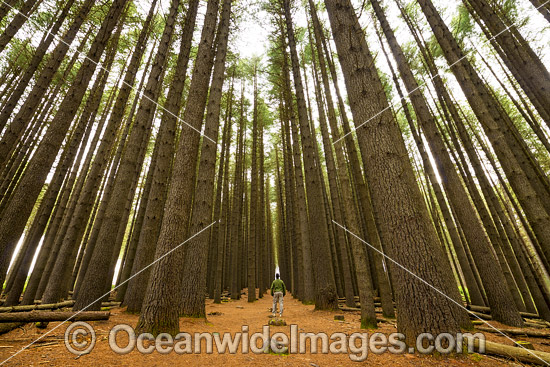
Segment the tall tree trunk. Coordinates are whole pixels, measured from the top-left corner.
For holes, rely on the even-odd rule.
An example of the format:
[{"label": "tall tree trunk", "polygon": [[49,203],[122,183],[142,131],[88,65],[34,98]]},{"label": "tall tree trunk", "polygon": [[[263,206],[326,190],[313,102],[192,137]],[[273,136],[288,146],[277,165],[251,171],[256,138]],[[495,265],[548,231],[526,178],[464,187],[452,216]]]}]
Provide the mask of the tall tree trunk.
[{"label": "tall tree trunk", "polygon": [[[203,117],[214,54],[212,46],[215,32],[219,4],[219,0],[209,0],[194,70],[189,92],[189,96],[183,116],[183,121],[190,125],[183,128],[174,160],[171,184],[168,191],[163,218],[155,255],[158,260],[152,267],[149,284],[145,297],[138,325],[139,331],[150,332],[155,335],[161,332],[166,332],[176,335],[179,329],[178,317],[181,310],[182,278],[181,265],[183,261],[183,248],[176,248],[186,237],[192,201],[192,194],[196,173],[196,167],[200,137],[197,132],[201,130]],[[159,258],[172,249],[177,249],[169,256]]]},{"label": "tall tree trunk", "polygon": [[253,88],[253,115],[252,138],[251,165],[250,192],[250,218],[249,237],[247,255],[248,275],[247,273],[248,302],[252,302],[256,300],[256,262],[257,260],[256,253],[258,229],[257,226],[258,206],[259,208],[258,167],[257,162],[258,158],[257,154],[258,148],[258,100],[257,77],[257,66],[255,63],[254,67]]},{"label": "tall tree trunk", "polygon": [[[79,143],[75,137],[71,137],[70,144],[66,147],[54,174],[51,182],[37,211],[37,214],[25,238],[23,246],[20,250],[21,254],[21,261],[14,264],[13,268],[17,269],[13,278],[13,285],[7,297],[5,304],[15,304],[19,301],[19,297],[24,287],[32,260],[39,245],[42,236],[50,218],[53,222],[55,215],[51,214],[61,191],[64,196],[65,190],[61,190],[62,186],[68,187],[72,187],[71,180],[74,184],[74,177],[65,179],[73,161],[80,163],[86,143],[83,144],[78,152],[78,157],[74,159]],[[91,143],[91,147],[96,144],[103,126],[103,121],[99,121],[97,131]],[[92,124],[90,122],[86,128],[85,137],[91,133]],[[76,175],[78,169],[74,169],[72,175]],[[59,197],[58,204],[61,202],[63,198]],[[87,136],[82,141],[87,142]],[[86,165],[84,165],[84,173],[86,169]],[[59,208],[57,204],[55,211]]]},{"label": "tall tree trunk", "polygon": [[[220,105],[225,72],[225,62],[229,32],[232,0],[224,0],[222,8],[220,21],[218,26],[216,59],[214,67],[206,115],[204,134],[214,141],[203,139],[200,156],[197,181],[190,229],[190,233],[198,233],[219,218],[212,218],[212,205],[214,189],[214,181],[216,161],[216,151],[219,132],[220,116]],[[203,233],[188,242],[185,249],[186,254],[183,266],[183,298],[182,311],[183,315],[198,317],[205,317],[206,269],[207,252],[208,248],[207,233]]]},{"label": "tall tree trunk", "polygon": [[[481,305],[485,304],[483,297],[482,290],[477,286],[474,271],[468,263],[465,247],[468,245],[461,242],[457,229],[451,217],[451,213],[444,198],[434,173],[430,175],[434,190],[449,232],[459,262],[467,283],[469,292],[473,303]],[[448,103],[449,96],[445,87],[438,73],[430,53],[428,49],[424,47],[415,30],[410,19],[405,12],[401,12],[416,41],[422,55],[431,74],[440,102],[448,107],[450,113],[457,124],[461,123],[454,105]],[[431,162],[429,165],[425,151],[421,150],[425,164],[425,168],[432,171]],[[422,145],[418,134],[415,134],[415,138],[418,142],[419,150]],[[414,135],[414,130],[411,124],[411,129]]]},{"label": "tall tree trunk", "polygon": [[237,147],[233,186],[232,209],[229,225],[228,259],[229,263],[227,277],[227,281],[230,289],[231,299],[235,300],[240,298],[240,288],[238,278],[239,270],[238,265],[239,234],[243,213],[243,196],[244,190],[243,173],[245,144],[244,135],[245,126],[244,105],[244,91],[245,89],[244,80],[241,80],[241,93],[239,125],[237,140]]},{"label": "tall tree trunk", "polygon": [[[337,171],[332,144],[329,136],[326,118],[324,101],[322,100],[321,89],[319,80],[314,80],[316,97],[318,108],[320,129],[321,129],[325,159],[334,219],[339,223],[346,223],[355,219],[349,217],[350,213],[345,211],[344,207],[352,208],[350,205],[343,205],[340,201],[340,190],[344,190],[340,172],[341,171]],[[342,272],[344,287],[344,292],[346,299],[346,306],[355,307],[354,292],[352,277],[352,269],[351,260],[348,256],[346,234],[345,230],[338,227],[334,229],[337,239],[339,253],[342,265],[341,274]],[[314,79],[318,79],[317,67],[315,57],[313,57]],[[342,200],[347,203],[353,203],[352,197],[344,197],[342,194]],[[372,283],[370,277],[369,278],[360,280],[364,285]],[[372,305],[372,311],[375,319],[374,310],[374,305]],[[330,226],[335,227],[336,225],[331,222]],[[357,258],[354,258],[356,262],[361,261]],[[366,268],[366,264],[359,265]],[[372,303],[369,298],[369,302],[365,306]],[[360,242],[358,246],[363,247]],[[357,231],[358,227],[353,229]],[[341,211],[344,209],[345,214]],[[364,255],[362,260],[365,260]],[[338,161],[339,164],[343,162]]]},{"label": "tall tree trunk", "polygon": [[[23,244],[15,261],[14,262],[8,275],[7,283],[4,291],[7,295],[4,305],[16,305],[19,301],[19,297],[24,287],[31,262],[52,212],[60,191],[64,193],[69,181],[66,177],[68,171],[69,165],[65,162],[73,159],[76,152],[77,144],[72,144],[66,147],[60,160],[64,164],[59,164],[54,174],[54,178],[48,188],[37,210],[37,213],[33,220],[32,224],[25,237]],[[55,212],[60,207],[55,206]],[[52,222],[55,220],[52,215]],[[61,197],[58,202],[62,202]]]},{"label": "tall tree trunk", "polygon": [[330,247],[328,229],[325,220],[325,210],[322,199],[323,195],[321,185],[319,181],[320,175],[320,167],[315,164],[315,147],[313,143],[304,95],[294,33],[290,11],[290,5],[289,0],[284,0],[283,2],[290,53],[298,108],[298,117],[300,125],[301,139],[304,156],[304,163],[307,200],[309,213],[309,222],[311,241],[315,246],[315,250],[312,249],[313,267],[315,278],[315,307],[319,310],[333,310],[338,308],[337,296],[332,267],[330,263]]},{"label": "tall tree trunk", "polygon": [[143,227],[148,200],[151,189],[153,178],[153,174],[158,163],[158,150],[154,150],[151,159],[147,175],[139,202],[139,210],[136,210],[135,217],[135,221],[133,222],[130,239],[127,244],[127,248],[123,263],[121,267],[116,295],[116,300],[120,302],[124,300],[128,285],[132,270],[137,251],[141,231]]},{"label": "tall tree trunk", "polygon": [[[0,164],[4,164],[8,159],[23,131],[26,125],[31,119],[42,99],[68,51],[78,32],[95,2],[94,0],[86,0],[79,9],[73,21],[58,44],[52,52],[49,60],[40,74],[36,79],[35,83],[24,102],[11,122],[7,130],[0,141]],[[0,125],[4,125],[7,121],[11,114],[11,110],[4,112],[4,109],[0,115]],[[81,52],[88,38],[86,35],[77,51],[77,55]]]},{"label": "tall tree trunk", "polygon": [[537,110],[550,128],[550,96],[548,92],[550,89],[550,74],[539,58],[518,32],[513,32],[514,25],[507,19],[502,9],[496,8],[496,5],[490,5],[488,1],[484,0],[464,0],[465,4],[481,26],[486,32],[487,36],[504,62],[512,72],[518,82],[526,93]]},{"label": "tall tree trunk", "polygon": [[114,184],[112,196],[105,213],[105,218],[98,235],[97,244],[95,248],[87,271],[84,278],[73,309],[77,311],[93,303],[88,309],[93,310],[99,310],[101,306],[97,299],[101,296],[108,281],[107,276],[111,257],[114,249],[118,247],[117,239],[118,229],[123,219],[124,203],[134,186],[132,183],[140,173],[146,150],[141,148],[148,141],[151,134],[153,118],[163,81],[168,57],[168,52],[173,39],[173,33],[178,10],[180,4],[180,0],[172,0],[170,6],[163,32],[146,86],[136,115],[134,124],[127,141]]},{"label": "tall tree trunk", "polygon": [[6,15],[10,12],[10,10],[14,9],[15,5],[17,5],[18,0],[5,0],[0,6],[0,21],[2,21]]},{"label": "tall tree trunk", "polygon": [[[358,200],[357,207],[359,218],[364,221],[363,235],[377,251],[372,250],[368,253],[373,255],[384,316],[389,317],[394,317],[394,307],[392,297],[392,291],[388,272],[389,268],[385,264],[385,260],[382,254],[384,253],[376,225],[369,192],[368,188],[364,180],[358,153],[356,147],[355,142],[352,136],[347,136],[344,140],[352,178],[351,182],[356,189]],[[339,109],[342,121],[344,134],[351,135],[351,130],[344,102],[340,92],[336,70],[323,33],[315,12],[313,17],[314,27],[319,34],[337,96]],[[341,137],[335,118],[329,111],[329,122],[331,127],[331,131],[334,141],[338,141]],[[330,92],[327,75],[325,89]],[[335,143],[335,150],[339,149],[336,146],[341,143]],[[331,95],[328,91],[327,97]]]},{"label": "tall tree trunk", "polygon": [[[281,112],[285,115],[281,120],[284,141],[287,143],[283,145],[286,169],[285,178],[288,182],[285,187],[287,206],[286,220],[288,224],[286,233],[290,232],[289,242],[296,244],[297,256],[294,260],[298,262],[298,266],[301,270],[296,287],[299,292],[296,296],[303,302],[307,304],[314,302],[314,282],[311,259],[311,247],[307,206],[302,167],[302,158],[296,120],[291,92],[290,79],[286,51],[283,51],[284,104],[284,108]],[[283,50],[286,48],[283,34]],[[294,236],[299,237],[298,241],[294,241]]]},{"label": "tall tree trunk", "polygon": [[[220,208],[220,219],[214,226],[215,233],[212,238],[214,248],[217,253],[216,263],[214,264],[212,273],[214,285],[214,303],[221,303],[221,295],[223,283],[223,268],[228,266],[224,263],[226,243],[229,236],[228,225],[229,213],[230,209],[229,204],[230,200],[229,193],[229,173],[230,147],[232,131],[231,124],[233,104],[233,94],[234,72],[233,72],[231,88],[231,92],[229,100],[228,111],[224,128],[223,142],[224,148],[220,158],[218,178],[218,194],[217,201],[221,199]],[[223,182],[221,177],[223,174]],[[213,218],[216,219],[216,214]]]},{"label": "tall tree trunk", "polygon": [[546,19],[550,24],[550,6],[548,2],[543,0],[530,0],[530,1],[533,5]]},{"label": "tall tree trunk", "polygon": [[[380,5],[377,0],[370,0],[376,15],[380,22],[384,33],[389,43],[393,56],[397,62],[397,66],[408,92],[419,123],[422,127],[431,150],[437,158],[435,162],[439,174],[457,218],[463,230],[484,285],[492,312],[493,319],[512,326],[521,326],[523,322],[515,304],[508,302],[512,295],[506,285],[506,280],[491,249],[491,245],[480,220],[475,214],[477,210],[468,199],[468,195],[455,169],[436,124],[434,116],[430,112],[428,105],[422,94],[414,76]],[[490,215],[485,206],[477,206],[480,217],[490,221]],[[496,235],[491,237],[496,239]]]},{"label": "tall tree trunk", "polygon": [[112,155],[108,165],[110,164],[110,169],[104,180],[104,188],[102,193],[98,195],[97,199],[100,203],[95,218],[90,217],[89,221],[92,226],[89,238],[86,243],[86,248],[74,288],[74,293],[73,298],[76,298],[81,288],[96,245],[108,205],[113,192],[114,184],[116,178],[117,168],[121,160],[124,146],[128,136],[129,128],[129,124],[127,123],[125,128],[121,133],[119,139],[119,143],[115,153]]},{"label": "tall tree trunk", "polygon": [[4,31],[0,36],[0,53],[4,50],[7,45],[20,29],[23,25],[29,18],[29,15],[33,13],[40,5],[42,2],[42,0],[27,0],[17,12],[17,13],[11,21],[6,27]]},{"label": "tall tree trunk", "polygon": [[[82,187],[82,180],[80,180],[79,185],[76,186],[64,214],[65,217],[56,235],[56,247],[62,247],[57,257],[55,265],[48,280],[48,284],[44,292],[43,299],[45,303],[54,303],[65,297],[63,284],[68,277],[63,276],[69,269],[72,269],[73,261],[76,256],[79,243],[70,244],[70,246],[65,246],[60,243],[63,241],[76,206]],[[110,49],[105,60],[105,69],[102,69],[92,88],[92,92],[87,102],[83,113],[80,118],[84,122],[91,121],[87,123],[92,124],[95,118],[107,81],[109,74],[106,70],[110,70],[114,60],[122,27],[119,26],[111,42]],[[76,161],[68,186],[72,188],[74,185],[78,168],[81,162],[80,159]],[[86,145],[83,145],[81,150],[84,151]],[[83,178],[85,174],[80,175]]]},{"label": "tall tree trunk", "polygon": [[92,76],[114,28],[118,21],[128,0],[115,0],[109,10],[76,77],[74,82],[60,106],[58,112],[49,127],[43,139],[38,147],[25,172],[18,187],[14,193],[11,203],[7,208],[0,223],[0,241],[2,248],[2,253],[0,269],[0,284],[4,282],[5,271],[14,248],[22,233],[26,222],[31,212],[61,145],[85,93]]},{"label": "tall tree trunk", "polygon": [[49,29],[47,34],[43,39],[37,48],[22,77],[14,90],[10,95],[9,99],[5,102],[0,113],[0,126],[6,123],[23,94],[34,74],[40,65],[48,49],[59,31],[71,8],[74,3],[74,0],[68,0],[53,26]]},{"label": "tall tree trunk", "polygon": [[259,128],[259,150],[258,154],[259,186],[260,186],[259,191],[259,211],[257,220],[260,230],[257,249],[258,268],[257,271],[258,276],[257,280],[259,291],[259,298],[263,298],[265,290],[269,288],[270,284],[270,280],[267,276],[266,270],[267,264],[266,258],[268,242],[267,234],[266,213],[266,205],[265,194],[266,190],[265,169],[265,156],[264,133],[264,122],[263,118]]},{"label": "tall tree trunk", "polygon": [[[429,222],[428,214],[414,176],[400,131],[389,110],[382,84],[373,66],[373,60],[350,2],[346,0],[325,0],[340,61],[344,75],[359,140],[359,144],[364,144],[368,159],[364,170],[370,186],[374,208],[384,241],[387,245],[389,255],[399,264],[454,300],[459,299],[458,290],[452,278],[433,227]],[[418,333],[429,331],[433,333],[458,331],[467,316],[462,309],[417,279],[410,279],[411,275],[398,266],[392,266],[392,275],[395,288],[398,313],[398,330],[405,335],[407,343],[413,344]],[[430,309],[435,317],[427,317],[425,309]],[[431,261],[426,261],[426,254],[430,254]],[[367,144],[374,141],[378,144]]]},{"label": "tall tree trunk", "polygon": [[127,293],[124,300],[128,312],[140,312],[147,286],[150,272],[150,268],[144,269],[153,261],[158,237],[163,216],[163,211],[170,179],[174,152],[176,148],[176,133],[177,121],[181,108],[181,98],[187,76],[187,70],[192,41],[192,29],[194,29],[199,1],[193,0],[189,5],[186,15],[180,46],[180,51],[176,65],[176,73],[169,90],[163,113],[159,132],[154,150],[158,150],[159,158],[158,164],[152,167],[154,176],[145,214],[142,230],[140,234],[136,258],[132,267],[132,278],[129,282]]},{"label": "tall tree trunk", "polygon": [[495,151],[511,185],[542,247],[546,257],[550,259],[550,218],[543,202],[548,194],[540,187],[541,183],[532,174],[532,162],[525,158],[520,147],[510,131],[510,124],[509,117],[504,114],[475,70],[465,56],[454,38],[446,26],[430,0],[419,0],[420,5],[442,49],[444,54],[464,93],[487,135]]},{"label": "tall tree trunk", "polygon": [[[220,155],[217,171],[216,182],[215,186],[216,194],[213,200],[214,205],[213,214],[213,218],[218,218],[218,221],[213,225],[210,237],[208,253],[207,276],[207,281],[208,297],[214,300],[214,295],[217,281],[218,267],[218,260],[221,268],[223,267],[223,263],[224,241],[219,247],[219,236],[225,236],[225,226],[221,223],[225,223],[225,212],[222,212],[222,195],[226,177],[224,175],[225,166],[228,156],[226,152],[230,144],[229,140],[231,135],[230,126],[233,111],[234,83],[234,79],[235,67],[231,77],[231,83],[227,100],[224,120],[225,120],[222,135]],[[221,269],[220,270],[219,276],[221,281]]]}]

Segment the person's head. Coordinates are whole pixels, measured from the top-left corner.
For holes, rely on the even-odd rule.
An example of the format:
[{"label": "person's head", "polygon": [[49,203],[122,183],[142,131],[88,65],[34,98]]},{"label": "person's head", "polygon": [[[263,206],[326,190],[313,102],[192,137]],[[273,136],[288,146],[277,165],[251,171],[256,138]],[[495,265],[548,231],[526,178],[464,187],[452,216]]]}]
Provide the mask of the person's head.
[{"label": "person's head", "polygon": [[276,274],[276,279],[279,279],[280,277],[280,276],[277,272]]}]

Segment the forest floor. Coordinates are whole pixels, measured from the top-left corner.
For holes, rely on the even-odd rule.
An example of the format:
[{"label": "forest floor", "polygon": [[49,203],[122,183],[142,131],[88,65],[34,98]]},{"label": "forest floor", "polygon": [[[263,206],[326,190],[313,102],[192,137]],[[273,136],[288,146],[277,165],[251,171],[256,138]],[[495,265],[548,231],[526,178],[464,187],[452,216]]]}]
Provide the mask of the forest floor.
[{"label": "forest floor", "polygon": [[[12,356],[4,365],[9,366],[152,366],[176,365],[197,366],[333,366],[356,366],[360,364],[351,360],[348,354],[312,354],[308,344],[307,354],[280,355],[272,353],[255,354],[251,353],[245,354],[241,353],[241,346],[236,354],[219,354],[214,343],[214,354],[178,354],[173,352],[163,355],[155,351],[150,354],[142,354],[136,350],[122,356],[112,351],[109,345],[109,332],[116,324],[125,324],[135,327],[139,316],[124,313],[124,309],[116,308],[111,310],[110,320],[90,322],[94,329],[97,337],[95,347],[90,353],[78,356],[69,352],[64,343],[65,330],[71,323],[51,322],[46,329],[38,329],[31,323],[0,336],[0,364]],[[244,295],[240,300],[214,305],[211,300],[207,301],[206,310],[209,315],[206,319],[180,318],[180,330],[193,334],[197,332],[218,333],[222,335],[226,332],[240,332],[243,325],[249,325],[249,335],[261,331],[263,326],[268,324],[272,297],[266,296],[253,303],[248,303]],[[270,333],[282,332],[290,336],[290,324],[297,324],[299,332],[324,332],[329,334],[337,332],[349,334],[356,332],[361,332],[358,312],[334,312],[314,311],[312,306],[304,305],[290,296],[286,296],[284,302],[284,318],[288,326],[270,326]],[[521,365],[520,363],[490,356],[473,354],[451,358],[405,354],[397,355],[387,352],[378,356],[369,351],[365,363],[375,366],[501,366]],[[518,338],[531,341],[537,350],[550,351],[548,340],[528,338]],[[380,323],[379,331],[387,335],[397,330],[391,323]],[[487,340],[513,345],[509,339],[486,333]],[[345,321],[334,321],[335,314],[344,314]],[[118,337],[120,347],[127,345],[122,338]],[[42,336],[43,338],[22,351],[21,350]]]}]

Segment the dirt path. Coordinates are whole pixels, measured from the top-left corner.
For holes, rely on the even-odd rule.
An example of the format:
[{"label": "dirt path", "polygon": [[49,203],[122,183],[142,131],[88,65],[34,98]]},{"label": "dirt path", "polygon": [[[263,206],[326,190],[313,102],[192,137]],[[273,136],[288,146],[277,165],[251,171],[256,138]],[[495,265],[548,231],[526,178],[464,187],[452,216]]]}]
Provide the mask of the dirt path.
[{"label": "dirt path", "polygon": [[[308,343],[307,354],[293,354],[289,355],[241,353],[241,345],[237,354],[218,354],[214,343],[214,354],[178,354],[173,351],[163,356],[155,350],[152,354],[144,355],[135,350],[125,355],[118,355],[110,349],[108,340],[109,332],[116,324],[127,324],[133,327],[137,324],[137,316],[125,314],[122,309],[114,309],[109,321],[91,322],[97,337],[95,348],[88,354],[77,357],[66,349],[64,342],[65,329],[71,324],[50,323],[47,329],[41,330],[30,324],[0,336],[0,361],[4,361],[41,336],[47,334],[41,341],[32,345],[5,363],[6,366],[144,366],[262,366],[357,366],[361,364],[350,361],[349,354],[311,354]],[[262,331],[262,326],[268,323],[272,298],[267,296],[253,303],[246,302],[246,296],[240,300],[216,305],[209,300],[207,304],[207,313],[222,313],[208,316],[208,320],[184,318],[180,319],[180,330],[192,334],[196,332],[219,333],[221,337],[226,332],[234,333],[241,331],[244,324],[249,326],[249,335]],[[324,332],[329,334],[337,332],[349,334],[356,332],[363,332],[359,327],[359,317],[357,313],[345,312],[345,321],[334,321],[334,312],[325,312],[313,311],[313,306],[306,306],[295,300],[289,295],[285,299],[285,309],[284,316],[287,326],[280,327],[270,326],[270,333],[281,332],[291,335],[290,324],[296,324],[299,332]],[[378,356],[369,351],[366,363],[376,366],[485,366],[508,365],[505,361],[486,356],[472,355],[455,359],[444,359],[414,354],[394,355],[387,352]],[[378,331],[387,334],[396,331],[391,324],[381,323]],[[125,346],[127,341],[122,332],[119,337],[120,346]],[[491,335],[490,340],[498,340]],[[541,346],[534,343],[538,350]],[[207,346],[203,341],[203,350]]]}]

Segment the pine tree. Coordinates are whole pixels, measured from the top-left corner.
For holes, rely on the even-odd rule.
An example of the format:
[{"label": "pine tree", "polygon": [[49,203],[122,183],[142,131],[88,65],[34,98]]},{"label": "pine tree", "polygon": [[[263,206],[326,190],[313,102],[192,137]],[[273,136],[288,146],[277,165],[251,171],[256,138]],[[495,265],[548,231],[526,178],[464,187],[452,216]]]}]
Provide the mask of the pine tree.
[{"label": "pine tree", "polygon": [[13,195],[10,205],[7,207],[0,223],[0,242],[2,246],[2,254],[0,266],[0,283],[3,283],[9,259],[18,240],[24,229],[25,224],[46,179],[51,166],[73,118],[82,99],[100,58],[104,51],[112,31],[116,25],[126,5],[127,0],[115,0],[111,6],[88,52],[87,57],[80,68],[74,83],[60,105],[59,110],[49,127],[44,137],[30,162],[26,171]]},{"label": "pine tree", "polygon": [[[225,73],[225,63],[230,23],[232,0],[224,0],[217,32],[217,49],[206,115],[204,134],[212,140],[203,138],[199,162],[197,181],[190,227],[190,233],[198,233],[219,218],[212,218],[212,209],[214,186],[216,151],[219,132],[220,116],[220,104]],[[207,233],[203,233],[202,236],[196,236],[186,244],[186,254],[183,266],[183,295],[182,314],[195,317],[205,317],[206,270],[207,252],[208,248]]]},{"label": "pine tree", "polygon": [[288,0],[283,1],[290,55],[298,110],[298,114],[303,152],[306,189],[309,215],[309,221],[311,241],[316,247],[312,252],[313,272],[315,276],[315,303],[316,309],[323,310],[337,309],[337,297],[333,271],[329,259],[330,249],[328,229],[325,220],[325,210],[323,206],[321,186],[319,181],[320,175],[320,168],[315,162],[313,140],[311,134],[309,118],[307,112],[295,39],[290,10],[290,4]]},{"label": "pine tree", "polygon": [[[372,195],[372,199],[383,240],[387,245],[388,255],[404,267],[454,299],[458,299],[458,290],[450,277],[450,271],[444,268],[444,255],[428,217],[426,209],[414,180],[414,176],[399,129],[387,107],[387,102],[378,74],[370,67],[373,61],[359,26],[357,18],[348,0],[333,0],[325,2],[346,83],[348,94],[360,145],[364,144],[368,159],[365,169]],[[415,341],[415,335],[422,331],[457,330],[464,319],[464,312],[449,300],[439,295],[427,296],[435,291],[418,280],[411,281],[408,274],[400,267],[392,266],[392,274],[398,312],[398,330],[405,335],[407,344]],[[421,315],[428,308],[436,310],[437,318],[426,318],[424,313],[422,323],[416,315]],[[427,262],[424,254],[429,254],[433,261]],[[377,141],[377,144],[367,144],[368,141]],[[430,306],[424,303],[430,297]],[[398,226],[393,229],[392,223]]]},{"label": "pine tree", "polygon": [[201,130],[203,117],[214,54],[212,47],[215,31],[219,4],[218,0],[209,0],[200,42],[183,119],[188,125],[183,127],[174,160],[171,184],[168,191],[161,228],[154,257],[159,260],[155,262],[151,270],[150,281],[145,297],[138,323],[138,330],[151,332],[155,335],[161,332],[167,332],[175,335],[178,331],[178,316],[181,311],[181,295],[182,273],[178,264],[183,264],[183,248],[178,248],[168,256],[159,258],[177,246],[184,240],[188,225],[191,206],[192,190],[196,174],[196,166],[200,136],[197,132]]},{"label": "pine tree", "polygon": [[162,213],[166,198],[167,190],[170,179],[174,152],[176,148],[176,137],[177,117],[181,111],[182,95],[186,79],[192,40],[192,30],[195,25],[199,0],[194,0],[188,7],[182,32],[179,53],[175,69],[177,71],[171,83],[162,116],[161,125],[155,146],[159,156],[159,162],[153,168],[152,187],[148,199],[142,231],[138,234],[139,238],[137,256],[131,267],[133,276],[128,285],[127,294],[124,299],[124,303],[127,307],[127,312],[140,312],[149,277],[150,269],[145,269],[142,273],[135,275],[153,261],[158,236],[162,219]]}]

